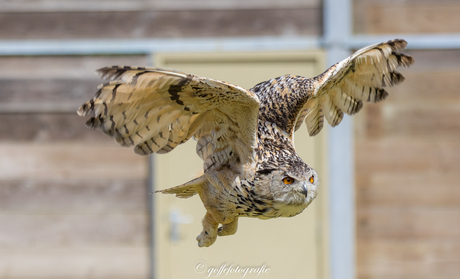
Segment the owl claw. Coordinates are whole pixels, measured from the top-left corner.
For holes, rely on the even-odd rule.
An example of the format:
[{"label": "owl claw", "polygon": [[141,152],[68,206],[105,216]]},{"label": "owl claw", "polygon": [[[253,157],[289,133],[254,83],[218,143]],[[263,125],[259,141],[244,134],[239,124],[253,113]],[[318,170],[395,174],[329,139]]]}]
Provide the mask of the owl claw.
[{"label": "owl claw", "polygon": [[198,242],[198,246],[201,247],[208,247],[210,246],[216,241],[217,235],[216,233],[212,234],[210,234],[206,231],[202,231],[200,235],[198,235],[196,239]]},{"label": "owl claw", "polygon": [[216,240],[217,236],[217,231],[218,223],[217,223],[209,212],[208,211],[203,219],[203,230],[200,235],[198,235],[196,239],[198,242],[198,246],[201,247],[208,247],[212,245]]}]

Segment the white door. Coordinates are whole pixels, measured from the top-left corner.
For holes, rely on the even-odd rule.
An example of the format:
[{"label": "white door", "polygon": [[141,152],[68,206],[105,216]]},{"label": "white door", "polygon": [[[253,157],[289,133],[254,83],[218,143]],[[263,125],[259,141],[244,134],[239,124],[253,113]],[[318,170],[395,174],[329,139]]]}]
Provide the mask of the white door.
[{"label": "white door", "polygon": [[[170,195],[155,194],[155,232],[156,266],[155,275],[157,279],[179,278],[221,278],[255,278],[327,278],[327,206],[326,133],[325,129],[317,136],[312,138],[308,136],[306,125],[295,134],[296,149],[305,162],[317,170],[320,178],[319,194],[315,201],[301,214],[295,217],[266,220],[251,218],[240,218],[237,232],[234,236],[219,237],[211,247],[199,248],[195,239],[202,229],[201,220],[205,214],[205,209],[198,195],[188,199],[180,199]],[[154,63],[156,67],[169,68],[225,81],[249,88],[262,81],[288,73],[310,77],[317,75],[324,70],[323,54],[319,51],[308,52],[242,53],[170,54],[156,54]],[[195,142],[192,140],[166,155],[155,155],[154,166],[154,185],[156,189],[164,189],[184,183],[197,176],[202,168],[202,162],[195,153]]]}]

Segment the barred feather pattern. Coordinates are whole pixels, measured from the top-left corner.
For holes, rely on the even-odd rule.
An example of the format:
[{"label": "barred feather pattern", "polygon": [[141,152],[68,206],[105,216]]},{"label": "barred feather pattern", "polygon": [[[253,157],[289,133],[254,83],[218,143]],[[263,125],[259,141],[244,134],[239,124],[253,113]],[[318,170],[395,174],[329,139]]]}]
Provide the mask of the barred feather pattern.
[{"label": "barred feather pattern", "polygon": [[207,182],[204,176],[203,175],[201,176],[181,185],[162,190],[155,191],[158,192],[168,194],[174,194],[177,196],[175,197],[184,198],[188,198],[198,193],[200,187]]},{"label": "barred feather pattern", "polygon": [[305,121],[310,135],[313,136],[319,133],[323,125],[323,117],[325,117],[328,123],[334,127],[340,123],[345,113],[352,115],[360,111],[364,101],[376,103],[383,100],[389,95],[384,87],[394,86],[404,81],[403,75],[396,71],[396,67],[408,67],[414,63],[414,58],[401,52],[405,49],[407,42],[401,39],[396,39],[363,48],[344,60],[332,66],[323,73],[311,80],[314,86],[314,91],[300,112],[297,120],[295,130],[299,128],[303,121]]},{"label": "barred feather pattern", "polygon": [[313,83],[311,83],[311,79],[305,77],[288,74],[262,82],[250,89],[253,92],[258,96],[261,103],[259,114],[260,125],[267,125],[264,123],[272,123],[284,131],[292,138],[298,113],[301,110],[313,91]]},{"label": "barred feather pattern", "polygon": [[95,97],[80,107],[77,114],[91,117],[87,122],[88,127],[99,130],[115,139],[122,146],[135,146],[135,152],[142,155],[154,153],[166,153],[193,137],[198,140],[197,149],[198,154],[204,161],[205,170],[224,164],[231,160],[239,158],[242,164],[253,164],[253,157],[259,105],[259,100],[253,93],[240,87],[223,82],[169,70],[139,67],[113,66],[97,70],[101,77],[110,81],[99,86]]},{"label": "barred feather pattern", "polygon": [[264,219],[294,216],[301,213],[315,198],[318,192],[319,181],[317,173],[300,158],[294,147],[294,133],[304,121],[311,136],[318,134],[324,125],[324,117],[331,126],[337,126],[345,114],[355,114],[362,108],[364,102],[379,102],[388,96],[386,88],[400,83],[405,79],[395,68],[407,67],[414,63],[413,58],[401,52],[408,44],[403,40],[398,39],[363,48],[344,60],[332,66],[317,77],[309,78],[288,74],[259,83],[249,90],[224,82],[175,71],[155,68],[116,66],[103,68],[97,71],[108,82],[100,86],[94,98],[82,105],[78,111],[79,116],[90,116],[87,125],[112,137],[123,146],[133,146],[136,153],[143,155],[154,153],[166,153],[192,138],[196,140],[196,153],[203,161],[204,174],[199,177],[179,186],[157,191],[186,199],[198,193],[207,211],[203,223],[203,230],[197,238],[199,246],[211,246],[218,236],[228,235],[236,233],[238,218],[244,216]]},{"label": "barred feather pattern", "polygon": [[171,70],[141,67],[115,66],[98,69],[101,78],[110,80],[100,86],[94,98],[81,106],[77,113],[82,116],[90,115],[87,126],[99,130],[112,137],[123,146],[135,146],[135,152],[144,155],[155,153],[166,153],[193,137],[197,140],[196,152],[204,162],[204,172],[226,164],[238,162],[246,166],[242,169],[254,168],[257,154],[253,152],[258,145],[265,146],[263,141],[257,142],[256,135],[261,138],[260,131],[264,131],[263,126],[273,124],[281,130],[292,140],[294,132],[305,122],[311,136],[318,134],[323,127],[324,117],[331,126],[339,125],[345,112],[351,115],[357,113],[363,106],[363,102],[378,102],[389,96],[384,87],[397,85],[405,79],[395,68],[400,67],[407,67],[414,63],[413,58],[401,52],[407,45],[405,40],[397,39],[361,49],[346,59],[332,66],[319,76],[312,78],[290,75],[281,76],[260,83],[249,90],[224,82]]}]

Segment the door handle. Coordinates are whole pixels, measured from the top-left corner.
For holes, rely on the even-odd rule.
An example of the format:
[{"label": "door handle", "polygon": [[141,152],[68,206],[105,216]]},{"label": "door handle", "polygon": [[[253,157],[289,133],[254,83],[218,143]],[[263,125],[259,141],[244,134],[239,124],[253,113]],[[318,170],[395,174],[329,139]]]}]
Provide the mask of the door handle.
[{"label": "door handle", "polygon": [[193,216],[187,214],[183,215],[181,214],[179,209],[177,208],[172,208],[170,212],[170,238],[171,242],[175,243],[179,241],[180,239],[180,234],[179,230],[180,224],[189,224],[193,222]]}]

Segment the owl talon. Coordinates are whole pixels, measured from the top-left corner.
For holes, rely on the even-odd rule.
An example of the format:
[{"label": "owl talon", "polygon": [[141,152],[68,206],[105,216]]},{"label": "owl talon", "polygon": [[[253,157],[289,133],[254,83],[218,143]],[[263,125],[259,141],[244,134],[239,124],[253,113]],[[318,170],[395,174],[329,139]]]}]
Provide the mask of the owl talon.
[{"label": "owl talon", "polygon": [[201,247],[208,247],[212,245],[216,240],[217,236],[217,234],[211,235],[206,232],[207,231],[202,231],[200,235],[198,235],[196,239],[198,242],[198,246]]}]

